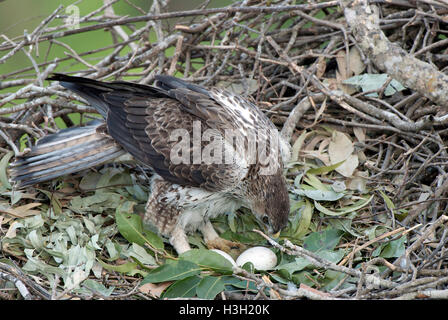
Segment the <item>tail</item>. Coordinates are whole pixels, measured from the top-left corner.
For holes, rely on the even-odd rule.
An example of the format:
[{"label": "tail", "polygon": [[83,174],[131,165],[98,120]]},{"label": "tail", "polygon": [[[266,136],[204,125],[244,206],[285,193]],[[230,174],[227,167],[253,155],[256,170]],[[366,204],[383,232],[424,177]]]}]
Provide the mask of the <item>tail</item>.
[{"label": "tail", "polygon": [[110,105],[114,101],[107,101],[106,95],[112,93],[116,99],[120,97],[122,98],[129,95],[134,96],[142,95],[146,96],[150,96],[155,98],[160,97],[166,97],[166,95],[162,89],[151,86],[123,81],[104,82],[82,77],[70,76],[58,73],[55,73],[46,79],[51,80],[59,81],[59,84],[87,100],[92,107],[93,107],[106,119]]},{"label": "tail", "polygon": [[[108,162],[126,153],[122,147],[109,135],[101,133],[106,131],[106,123],[102,121],[95,121],[84,127],[78,127],[62,130],[57,133],[44,137],[28,152],[17,158],[15,162],[11,164],[9,170],[10,178],[18,188],[23,187],[50,180],[67,174],[72,173]],[[110,108],[117,104],[120,108],[124,100],[134,97],[142,96],[148,98],[167,97],[167,93],[161,88],[122,81],[102,82],[91,79],[55,73],[46,79],[59,81],[62,86],[76,93],[87,100],[103,117],[107,121]],[[159,82],[167,82],[167,86],[178,84],[179,80],[169,77],[162,77]]]},{"label": "tail", "polygon": [[100,132],[105,125],[103,121],[95,120],[83,127],[76,127],[62,130],[54,134],[49,135],[39,140],[36,145],[32,147],[30,151],[17,158],[15,162],[10,165],[9,170],[9,174],[11,181],[15,183],[16,188],[20,188],[46,181],[85,169],[106,163],[126,153],[111,137]]}]

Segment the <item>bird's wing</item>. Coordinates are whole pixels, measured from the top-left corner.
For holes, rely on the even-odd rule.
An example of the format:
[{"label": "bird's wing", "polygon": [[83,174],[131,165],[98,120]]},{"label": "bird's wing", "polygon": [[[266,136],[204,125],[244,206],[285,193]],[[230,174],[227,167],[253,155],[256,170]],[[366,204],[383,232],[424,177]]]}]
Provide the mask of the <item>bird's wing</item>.
[{"label": "bird's wing", "polygon": [[196,85],[189,84],[182,80],[168,76],[156,76],[157,84],[159,87],[165,89],[167,94],[182,103],[181,108],[185,111],[196,116],[206,122],[209,127],[221,130],[224,128],[237,130],[241,129],[255,133],[264,128],[275,128],[272,122],[262,113],[260,109],[248,100],[229,91],[217,88],[212,88],[208,90]]},{"label": "bird's wing", "polygon": [[[151,167],[166,180],[180,185],[198,187],[213,191],[221,191],[235,187],[246,175],[244,159],[239,159],[225,164],[223,158],[208,163],[204,162],[205,151],[209,142],[202,139],[207,131],[213,135],[219,135],[204,120],[193,114],[185,111],[183,104],[173,98],[150,98],[120,95],[111,92],[103,95],[110,109],[107,118],[108,132],[120,145],[142,163]],[[215,152],[224,155],[224,140],[221,145],[216,144]]]},{"label": "bird's wing", "polygon": [[[168,95],[180,102],[182,110],[198,117],[211,128],[218,130],[230,144],[236,147],[234,151],[238,157],[251,165],[251,170],[257,171],[262,167],[280,166],[289,159],[290,148],[289,143],[280,136],[276,127],[255,104],[241,96],[220,88],[212,88],[208,90],[198,86],[190,84],[185,85],[185,82],[179,79],[167,76],[156,76],[158,86],[165,89]],[[229,135],[225,134],[228,129],[233,133]]]},{"label": "bird's wing", "polygon": [[[268,154],[278,153],[277,144],[271,144],[277,137],[278,131],[271,121],[252,103],[233,93],[219,89],[206,89],[171,76],[156,76],[156,86],[151,86],[120,81],[107,83],[85,78],[55,74],[49,80],[59,80],[62,85],[83,97],[104,116],[107,122],[108,132],[122,147],[142,163],[151,167],[167,181],[186,186],[199,187],[212,191],[231,189],[241,182],[253,168],[254,163],[258,168],[260,163],[258,154],[253,154],[253,141],[258,149],[261,142],[267,142]],[[179,145],[179,135],[182,131],[190,140],[187,147],[189,163],[185,163],[186,158],[180,163],[173,161],[171,152]],[[210,145],[217,140],[210,136],[222,138],[221,158],[212,150],[208,161],[203,161],[204,151],[210,151]],[[195,133],[199,127],[199,143],[193,143],[198,137]]]},{"label": "bird's wing", "polygon": [[[78,77],[72,77],[56,73],[49,80],[60,80],[61,85],[75,92],[84,98],[106,118],[108,132],[122,147],[142,163],[151,167],[167,181],[181,185],[203,188],[212,191],[220,191],[232,189],[246,176],[248,168],[244,154],[235,151],[234,144],[225,150],[224,145],[220,150],[211,152],[212,160],[203,162],[204,151],[210,151],[210,144],[215,141],[212,137],[223,136],[226,129],[236,129],[239,125],[235,120],[235,115],[231,113],[204,88],[173,77],[165,76],[157,76],[157,87],[124,82],[104,82]],[[187,156],[182,154],[181,161],[173,159],[172,151],[182,142],[187,151]],[[228,159],[223,159],[227,151],[233,156]],[[202,135],[207,133],[208,141],[201,139]],[[219,162],[219,153],[223,157]],[[222,142],[228,146],[227,141]]]}]

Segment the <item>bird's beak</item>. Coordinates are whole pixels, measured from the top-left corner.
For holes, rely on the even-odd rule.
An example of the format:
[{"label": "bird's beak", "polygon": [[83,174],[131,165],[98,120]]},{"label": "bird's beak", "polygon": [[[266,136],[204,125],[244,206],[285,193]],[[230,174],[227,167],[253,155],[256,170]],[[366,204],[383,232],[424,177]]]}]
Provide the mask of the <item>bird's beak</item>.
[{"label": "bird's beak", "polygon": [[279,238],[280,234],[280,231],[276,232],[278,233],[272,234],[272,237],[276,239]]}]

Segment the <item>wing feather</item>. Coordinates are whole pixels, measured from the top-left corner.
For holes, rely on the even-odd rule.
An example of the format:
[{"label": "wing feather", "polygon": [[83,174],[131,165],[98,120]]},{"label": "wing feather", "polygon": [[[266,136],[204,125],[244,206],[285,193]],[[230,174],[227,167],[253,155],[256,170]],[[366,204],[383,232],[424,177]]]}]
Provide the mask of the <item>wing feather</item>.
[{"label": "wing feather", "polygon": [[[235,188],[248,173],[249,167],[244,151],[238,150],[233,146],[233,141],[229,142],[224,139],[222,148],[216,152],[221,152],[224,160],[225,146],[229,146],[237,159],[230,163],[194,163],[193,155],[198,146],[193,143],[194,124],[199,122],[201,137],[207,129],[217,130],[225,138],[226,129],[239,130],[247,140],[250,132],[257,132],[258,128],[274,126],[257,107],[239,97],[221,90],[209,90],[169,76],[156,76],[157,87],[121,82],[105,83],[89,79],[57,75],[54,79],[87,99],[106,119],[108,133],[127,151],[143,164],[151,167],[167,181],[184,186],[200,187],[212,191],[220,191]],[[189,136],[190,140],[188,144],[189,163],[173,163],[171,152],[179,141],[170,137],[179,129],[183,129]],[[200,141],[199,147],[203,152],[209,141]]]}]

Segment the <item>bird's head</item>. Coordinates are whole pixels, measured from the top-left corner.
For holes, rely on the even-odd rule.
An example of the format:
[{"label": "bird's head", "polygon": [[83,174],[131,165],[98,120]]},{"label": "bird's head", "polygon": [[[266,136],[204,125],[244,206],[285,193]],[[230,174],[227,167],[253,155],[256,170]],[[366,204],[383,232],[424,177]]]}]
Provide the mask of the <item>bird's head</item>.
[{"label": "bird's head", "polygon": [[263,224],[268,233],[273,234],[277,233],[287,226],[289,211],[290,213],[290,201],[285,179],[281,173],[271,175],[259,175],[250,183],[247,191],[248,193],[249,207],[258,220]]}]

